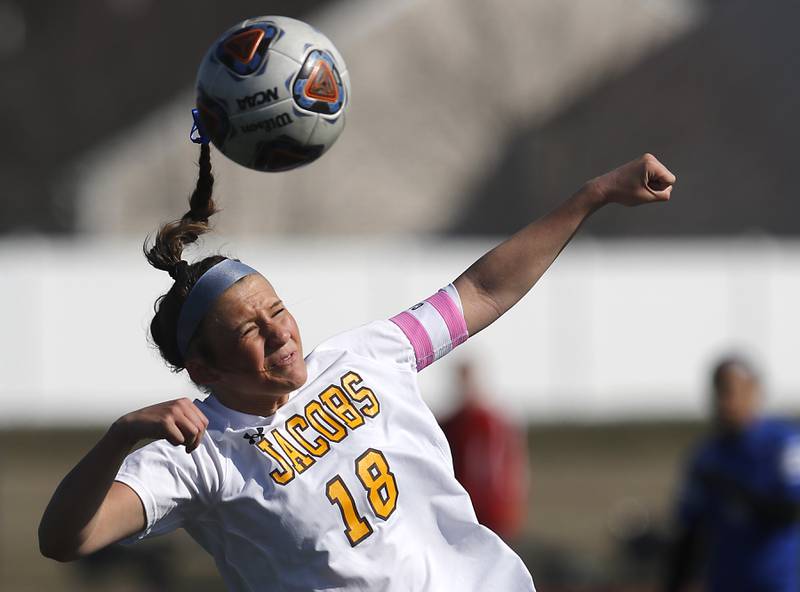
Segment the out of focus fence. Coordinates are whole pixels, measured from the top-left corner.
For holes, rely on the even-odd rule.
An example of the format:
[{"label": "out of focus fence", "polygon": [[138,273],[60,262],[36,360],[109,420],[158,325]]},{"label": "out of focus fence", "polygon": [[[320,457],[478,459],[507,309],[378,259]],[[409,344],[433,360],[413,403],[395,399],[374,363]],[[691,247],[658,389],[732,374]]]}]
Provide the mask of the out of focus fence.
[{"label": "out of focus fence", "polygon": [[[761,240],[734,242],[598,242],[587,240],[571,245],[532,293],[498,323],[420,376],[435,411],[448,405],[449,366],[468,355],[485,372],[484,381],[509,410],[531,420],[654,418],[669,416],[698,417],[704,409],[706,368],[719,353],[733,348],[753,354],[767,372],[771,406],[797,411],[800,389],[800,367],[795,360],[800,347],[800,243]],[[139,240],[107,242],[0,242],[0,321],[5,337],[0,342],[0,422],[7,425],[100,424],[128,409],[194,391],[184,377],[170,374],[145,339],[154,299],[169,286],[167,275],[149,268],[141,256]],[[298,319],[306,351],[330,335],[406,308],[456,277],[468,264],[491,246],[491,242],[347,242],[298,239],[275,242],[249,242],[216,246],[253,264],[270,279]]]}]

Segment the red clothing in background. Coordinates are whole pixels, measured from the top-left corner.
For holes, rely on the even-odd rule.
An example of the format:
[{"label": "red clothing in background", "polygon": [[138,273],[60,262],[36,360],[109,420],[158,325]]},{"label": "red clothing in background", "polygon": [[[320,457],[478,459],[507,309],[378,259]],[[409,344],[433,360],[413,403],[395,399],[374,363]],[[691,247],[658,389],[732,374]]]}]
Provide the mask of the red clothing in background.
[{"label": "red clothing in background", "polygon": [[470,495],[479,521],[506,540],[514,539],[519,533],[524,519],[527,492],[526,451],[524,440],[519,430],[494,411],[473,402],[469,402],[441,425],[451,447],[456,477]]}]

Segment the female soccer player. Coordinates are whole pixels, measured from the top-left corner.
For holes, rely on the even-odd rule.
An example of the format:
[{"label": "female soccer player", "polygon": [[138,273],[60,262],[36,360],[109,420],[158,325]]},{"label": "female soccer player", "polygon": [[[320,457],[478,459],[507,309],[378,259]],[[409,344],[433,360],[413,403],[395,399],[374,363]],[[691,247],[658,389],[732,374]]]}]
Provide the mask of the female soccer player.
[{"label": "female soccer player", "polygon": [[[122,415],[59,485],[44,514],[39,531],[41,553],[62,562],[84,556],[122,539],[131,541],[183,527],[213,557],[230,590],[447,591],[533,591],[533,580],[521,561],[493,532],[478,524],[467,493],[455,480],[447,442],[421,397],[415,374],[496,320],[530,290],[590,214],[608,203],[635,205],[669,200],[675,177],[649,153],[589,182],[561,205],[484,255],[446,288],[388,320],[380,320],[327,340],[305,357],[297,323],[266,278],[241,262],[214,255],[191,265],[181,259],[182,249],[208,229],[208,219],[215,213],[208,145],[201,147],[199,179],[186,216],[161,228],[146,257],[154,267],[169,272],[175,283],[158,301],[150,332],[166,362],[176,370],[184,369],[208,396],[203,400],[177,399]],[[131,453],[135,444],[146,438],[155,441]]]}]

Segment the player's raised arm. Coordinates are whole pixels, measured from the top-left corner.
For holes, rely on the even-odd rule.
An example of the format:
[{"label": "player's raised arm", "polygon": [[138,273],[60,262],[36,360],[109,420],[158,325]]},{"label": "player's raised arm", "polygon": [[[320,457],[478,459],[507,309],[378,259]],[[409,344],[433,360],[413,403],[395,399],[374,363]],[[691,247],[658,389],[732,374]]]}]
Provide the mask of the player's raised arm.
[{"label": "player's raised arm", "polygon": [[114,480],[123,461],[136,443],[144,439],[165,439],[175,446],[184,446],[188,453],[198,447],[209,421],[189,399],[178,399],[137,410],[118,419],[96,445],[70,472],[62,481],[47,506],[39,527],[39,543],[42,555],[60,561],[70,561],[94,552],[125,537],[140,531],[145,527],[145,513],[140,499],[130,487]]},{"label": "player's raised arm", "polygon": [[632,206],[669,200],[676,177],[650,153],[641,157],[588,182],[576,193],[545,216],[533,222],[487,253],[466,270],[454,283],[460,296],[469,334],[473,335],[488,326],[508,310],[527,293],[545,272],[574,235],[580,226],[594,211],[610,203]]}]

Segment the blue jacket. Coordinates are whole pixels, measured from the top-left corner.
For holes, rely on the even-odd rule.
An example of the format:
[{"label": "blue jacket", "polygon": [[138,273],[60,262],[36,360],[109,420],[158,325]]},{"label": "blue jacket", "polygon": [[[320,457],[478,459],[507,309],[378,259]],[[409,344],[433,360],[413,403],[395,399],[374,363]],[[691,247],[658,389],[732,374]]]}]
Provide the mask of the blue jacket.
[{"label": "blue jacket", "polygon": [[702,442],[692,457],[679,504],[678,517],[685,527],[701,527],[705,532],[708,543],[708,592],[800,592],[800,525],[797,520],[797,512],[800,502],[800,434],[791,423],[773,419],[760,419],[738,435],[715,435]]}]

